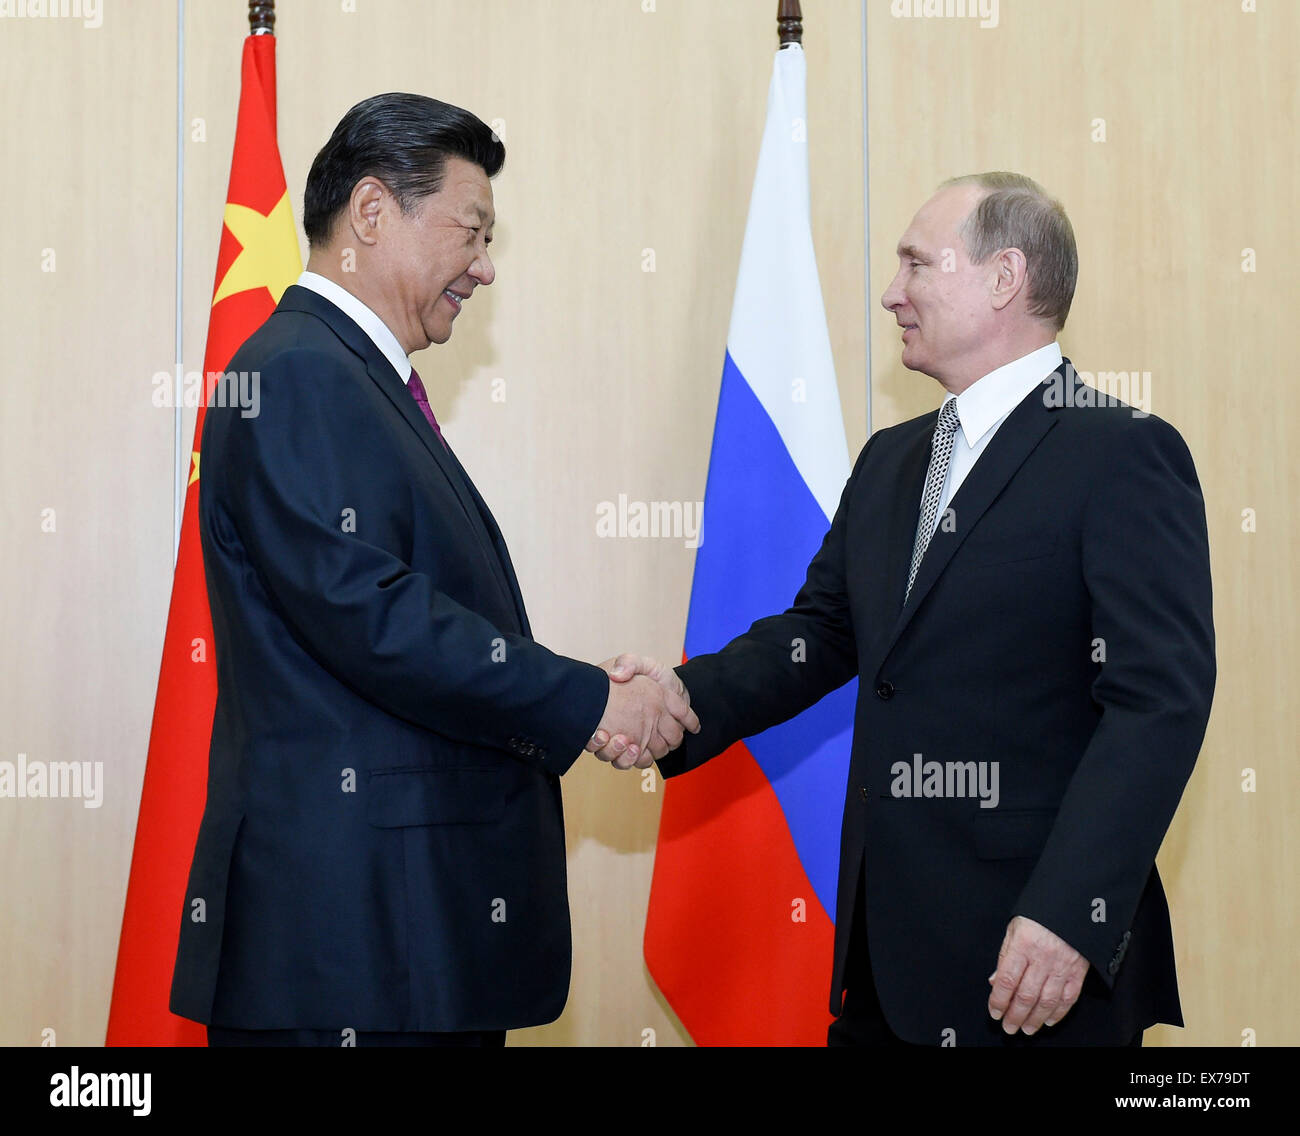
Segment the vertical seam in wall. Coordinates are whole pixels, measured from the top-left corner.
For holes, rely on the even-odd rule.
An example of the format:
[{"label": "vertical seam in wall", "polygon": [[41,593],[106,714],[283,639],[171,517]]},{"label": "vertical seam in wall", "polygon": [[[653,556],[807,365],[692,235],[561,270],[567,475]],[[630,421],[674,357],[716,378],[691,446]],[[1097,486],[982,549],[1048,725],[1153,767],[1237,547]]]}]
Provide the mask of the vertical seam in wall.
[{"label": "vertical seam in wall", "polygon": [[178,557],[189,463],[183,450],[183,270],[184,164],[184,30],[185,0],[176,0],[177,19],[176,70],[177,95],[176,110],[176,144],[175,259],[174,362],[175,367],[173,427],[174,435],[173,569]]},{"label": "vertical seam in wall", "polygon": [[872,305],[870,261],[869,153],[868,81],[867,62],[867,15],[866,0],[861,0],[861,69],[862,89],[863,201],[864,297],[864,321],[866,388],[866,431],[869,439],[872,432],[872,405],[871,326]]}]

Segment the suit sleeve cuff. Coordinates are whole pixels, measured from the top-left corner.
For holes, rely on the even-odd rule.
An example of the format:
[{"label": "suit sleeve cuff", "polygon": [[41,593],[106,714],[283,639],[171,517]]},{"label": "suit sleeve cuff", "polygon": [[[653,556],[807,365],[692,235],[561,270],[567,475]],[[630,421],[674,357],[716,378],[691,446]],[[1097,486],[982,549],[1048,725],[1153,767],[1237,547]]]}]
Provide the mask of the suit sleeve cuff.
[{"label": "suit sleeve cuff", "polygon": [[519,751],[513,743],[521,740],[548,773],[559,776],[566,772],[576,761],[600,723],[609,697],[609,678],[604,670],[595,665],[574,661],[575,673],[561,697],[556,699],[554,724],[544,737],[537,739],[512,739],[512,749]]}]

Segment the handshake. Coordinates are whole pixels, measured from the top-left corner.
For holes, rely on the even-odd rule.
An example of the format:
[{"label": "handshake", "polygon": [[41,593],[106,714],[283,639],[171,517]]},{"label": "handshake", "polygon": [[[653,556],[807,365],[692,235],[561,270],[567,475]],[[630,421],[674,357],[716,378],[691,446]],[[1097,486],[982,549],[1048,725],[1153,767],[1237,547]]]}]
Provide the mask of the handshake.
[{"label": "handshake", "polygon": [[701,725],[691,706],[687,690],[672,668],[647,657],[624,654],[600,664],[610,677],[610,691],[605,710],[596,730],[585,749],[618,769],[645,768],[680,745],[687,731],[698,733]]}]

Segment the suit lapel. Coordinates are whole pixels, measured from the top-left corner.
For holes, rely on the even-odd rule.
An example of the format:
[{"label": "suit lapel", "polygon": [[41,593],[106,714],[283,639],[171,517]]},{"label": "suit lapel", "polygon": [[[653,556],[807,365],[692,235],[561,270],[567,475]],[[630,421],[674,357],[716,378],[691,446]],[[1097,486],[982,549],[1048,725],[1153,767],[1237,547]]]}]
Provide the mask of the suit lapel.
[{"label": "suit lapel", "polygon": [[448,453],[460,472],[497,553],[499,563],[505,575],[510,595],[515,607],[521,630],[525,636],[531,638],[531,633],[521,593],[505,541],[492,514],[471,480],[448,446]]},{"label": "suit lapel", "polygon": [[[1021,401],[998,429],[948,505],[952,512],[952,528],[945,528],[942,519],[924,555],[910,594],[900,612],[879,656],[882,661],[892,649],[964,540],[1056,421],[1051,412],[1059,401],[1045,397],[1050,384],[1063,382],[1062,374],[1074,378],[1067,359],[1050,375]],[[897,604],[905,591],[919,513],[919,503],[930,454],[930,442],[938,411],[928,422],[929,429],[923,444],[907,454],[903,483],[906,499],[895,502],[895,523],[891,534],[894,580],[898,582]],[[916,449],[922,451],[918,476]]]},{"label": "suit lapel", "polygon": [[494,570],[493,575],[504,596],[519,616],[521,628],[527,627],[517,583],[494,520],[490,536],[487,525],[490,516],[466,474],[447,446],[440,442],[406,386],[389,361],[360,326],[332,303],[309,289],[294,285],[286,289],[278,308],[312,314],[323,321],[365,364],[367,374],[416,434],[454,493],[483,553]]},{"label": "suit lapel", "polygon": [[[424,446],[451,486],[488,562],[495,569],[493,576],[509,605],[520,617],[521,630],[525,625],[522,616],[522,603],[512,569],[508,569],[497,530],[495,541],[486,524],[490,516],[470,480],[448,446],[440,441],[409,391],[387,360],[381,357],[379,361],[368,361],[368,373],[419,437]],[[494,520],[491,526],[496,531]]]},{"label": "suit lapel", "polygon": [[910,444],[903,455],[898,482],[901,490],[893,497],[888,530],[888,616],[896,620],[901,610],[913,551],[922,494],[929,463],[932,437],[938,414],[938,410],[927,420],[924,433]]}]

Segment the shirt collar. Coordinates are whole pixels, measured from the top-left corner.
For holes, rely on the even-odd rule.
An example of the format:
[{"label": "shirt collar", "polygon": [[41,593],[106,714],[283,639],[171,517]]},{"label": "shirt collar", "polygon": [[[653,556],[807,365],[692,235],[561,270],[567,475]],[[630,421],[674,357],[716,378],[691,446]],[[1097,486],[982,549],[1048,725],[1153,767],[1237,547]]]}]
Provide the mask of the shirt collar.
[{"label": "shirt collar", "polygon": [[988,373],[955,397],[962,430],[968,446],[973,448],[984,435],[1011,412],[1030,392],[1062,363],[1062,353],[1056,340]]},{"label": "shirt collar", "polygon": [[392,365],[404,383],[409,381],[412,367],[408,357],[393,333],[376,313],[353,294],[330,279],[310,271],[303,271],[297,281],[298,285],[307,288],[331,302],[354,321],[367,335]]}]

